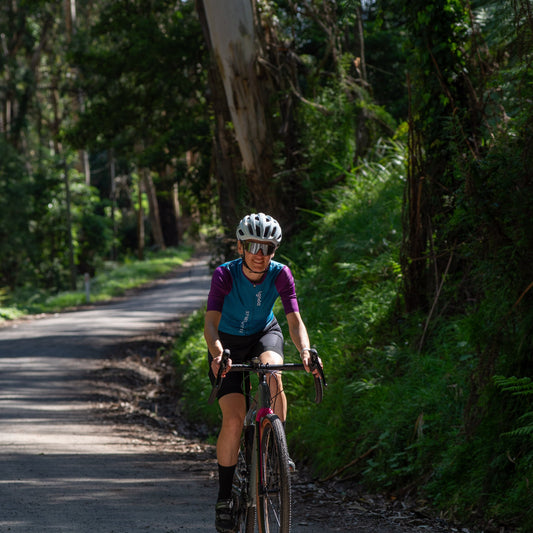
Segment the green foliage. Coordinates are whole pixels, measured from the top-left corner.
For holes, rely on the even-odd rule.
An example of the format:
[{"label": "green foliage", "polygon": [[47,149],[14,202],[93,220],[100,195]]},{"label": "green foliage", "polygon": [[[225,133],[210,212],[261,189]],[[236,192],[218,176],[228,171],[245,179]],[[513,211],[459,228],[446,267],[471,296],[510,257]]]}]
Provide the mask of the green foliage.
[{"label": "green foliage", "polygon": [[526,396],[533,395],[533,382],[530,377],[518,378],[514,377],[508,378],[503,377],[505,376],[494,376],[493,379],[496,385],[506,392],[510,392],[514,395],[520,396],[522,395]]},{"label": "green foliage", "polygon": [[533,456],[531,444],[532,437],[533,389],[530,378],[494,376],[493,382],[501,392],[493,388],[485,394],[485,401],[490,417],[486,416],[473,437],[469,438],[463,433],[444,451],[442,460],[436,469],[434,476],[427,487],[427,491],[435,502],[456,516],[468,516],[483,520],[497,519],[508,524],[522,527],[519,531],[530,531],[532,523],[529,511],[532,494],[530,484],[533,474]]},{"label": "green foliage", "polygon": [[[423,371],[429,373],[430,364],[413,367],[404,381],[394,381],[395,376],[406,363],[407,352],[402,342],[394,343],[383,335],[394,319],[401,279],[397,253],[400,235],[401,194],[404,170],[402,144],[387,148],[376,163],[366,163],[351,173],[347,185],[339,189],[328,213],[315,226],[317,230],[314,238],[299,247],[311,264],[301,273],[296,269],[302,312],[314,343],[324,359],[330,384],[324,403],[318,407],[303,404],[298,399],[306,396],[301,386],[287,387],[292,407],[288,426],[292,449],[313,458],[313,465],[323,472],[344,468],[356,457],[371,451],[378,458],[385,458],[395,464],[404,456],[404,476],[411,475],[406,446],[414,453],[418,444],[412,437],[415,424],[425,409],[430,411],[426,418],[431,417],[435,401],[429,401],[432,380],[419,379]],[[390,486],[398,485],[398,479],[387,474],[392,468],[373,458],[376,463],[357,464],[356,471],[364,471],[365,481]],[[399,400],[409,389],[414,398],[405,404]],[[318,416],[329,423],[319,425],[312,422]],[[401,469],[398,465],[394,474],[401,479]],[[434,375],[440,375],[437,367]],[[303,264],[301,257],[296,263]],[[354,475],[353,468],[347,472]],[[422,386],[425,382],[429,391]]]},{"label": "green foliage", "polygon": [[210,141],[204,92],[205,71],[199,67],[205,60],[205,48],[200,26],[194,12],[194,2],[181,2],[178,8],[175,2],[161,0],[150,2],[113,1],[99,3],[98,14],[94,24],[77,33],[72,52],[72,60],[81,71],[80,83],[88,97],[85,110],[78,121],[69,128],[66,136],[73,145],[83,147],[89,146],[107,149],[114,145],[117,154],[126,155],[139,166],[158,169],[171,162],[177,155],[182,157],[186,150],[203,148],[208,154]]},{"label": "green foliage", "polygon": [[[303,181],[303,187],[314,197],[327,191],[333,183],[338,183],[347,175],[358,157],[372,159],[372,150],[379,150],[381,139],[393,132],[395,127],[394,120],[387,111],[374,103],[369,93],[340,77],[340,79],[330,81],[322,87],[315,89],[315,106],[307,105],[300,106],[297,113],[298,121],[301,125],[301,140],[308,169]],[[342,63],[352,64],[354,57],[347,53]]]},{"label": "green foliage", "polygon": [[525,397],[524,399],[528,409],[531,409],[520,415],[516,422],[519,424],[526,424],[503,434],[504,437],[516,437],[523,440],[524,448],[530,449],[526,458],[528,464],[533,466],[533,451],[530,446],[530,442],[533,438],[533,382],[530,377],[516,378],[515,376],[508,378],[501,376],[494,376],[493,381],[503,392],[510,392],[513,396],[520,397]]},{"label": "green foliage", "polygon": [[[0,228],[0,253],[2,260],[0,267],[0,284],[14,290],[28,284],[59,290],[67,287],[70,273],[67,242],[66,207],[64,176],[64,165],[54,157],[42,158],[39,172],[28,174],[27,169],[14,149],[0,138]],[[70,214],[75,245],[79,244],[79,256],[90,254],[84,262],[92,265],[91,273],[108,250],[109,242],[109,221],[95,212],[100,202],[94,190],[84,184],[83,179],[77,171],[69,170],[69,177],[73,207]]]},{"label": "green foliage", "polygon": [[[469,346],[473,364],[461,378],[467,392],[463,401],[464,415],[455,422],[462,429],[443,452],[426,491],[451,515],[486,520],[497,519],[532,526],[525,512],[531,499],[531,455],[524,451],[530,446],[531,402],[529,392],[519,399],[495,391],[494,375],[514,375],[521,385],[531,369],[533,310],[531,292],[532,233],[531,126],[531,19],[523,16],[531,10],[528,2],[514,2],[514,12],[492,1],[477,3],[470,14],[469,5],[455,0],[406,4],[407,26],[414,49],[407,62],[413,87],[424,87],[424,91],[411,93],[412,122],[405,246],[409,260],[403,263],[409,309],[432,310],[424,323],[423,354],[440,339],[446,323],[459,325],[460,342]],[[495,381],[507,391],[512,382]]]},{"label": "green foliage", "polygon": [[25,266],[27,260],[28,248],[34,241],[30,238],[29,217],[31,196],[30,191],[31,184],[24,170],[23,163],[13,148],[0,138],[0,256],[2,260],[0,264],[0,279],[3,285],[12,287],[16,285],[18,276]]},{"label": "green foliage", "polygon": [[[335,87],[327,87],[322,90],[318,103],[331,112],[329,116],[325,117],[323,112],[311,106],[301,106],[299,110],[299,122],[306,125],[302,132],[302,143],[309,155],[309,162],[311,169],[308,176],[308,182],[304,184],[312,194],[322,190],[331,182],[332,169],[331,161],[341,169],[349,168],[351,164],[351,156],[355,151],[355,140],[353,118],[354,106],[348,102],[346,96]],[[327,127],[323,127],[326,122]]]}]

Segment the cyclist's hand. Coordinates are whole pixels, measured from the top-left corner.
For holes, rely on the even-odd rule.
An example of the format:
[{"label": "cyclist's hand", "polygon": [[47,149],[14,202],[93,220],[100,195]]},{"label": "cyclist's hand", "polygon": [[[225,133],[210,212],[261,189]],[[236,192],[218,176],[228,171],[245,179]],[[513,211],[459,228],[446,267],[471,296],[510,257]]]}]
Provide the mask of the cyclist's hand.
[{"label": "cyclist's hand", "polygon": [[[312,359],[312,352],[305,350],[301,356],[304,367],[307,372],[312,372],[315,377],[320,378],[320,372],[317,367],[313,368]],[[316,360],[322,369],[323,367],[321,359],[316,355]]]},{"label": "cyclist's hand", "polygon": [[[218,374],[222,361],[223,357],[223,353],[221,355],[212,359],[211,366],[214,376],[218,376]],[[228,358],[224,367],[221,377],[225,377],[230,368],[231,368],[232,362],[231,358]]]}]

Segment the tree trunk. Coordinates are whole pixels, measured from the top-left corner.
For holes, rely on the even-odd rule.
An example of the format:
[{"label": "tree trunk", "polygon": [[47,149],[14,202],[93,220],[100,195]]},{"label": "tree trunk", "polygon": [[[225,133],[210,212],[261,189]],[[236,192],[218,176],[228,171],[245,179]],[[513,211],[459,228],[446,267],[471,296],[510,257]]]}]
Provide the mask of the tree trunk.
[{"label": "tree trunk", "polygon": [[74,259],[74,247],[73,240],[71,198],[69,178],[69,169],[66,160],[63,160],[64,179],[66,203],[66,212],[67,232],[69,265],[70,279],[70,289],[75,292],[76,288],[76,279],[77,275],[75,262]]},{"label": "tree trunk", "polygon": [[172,201],[175,220],[176,240],[176,245],[179,245],[181,242],[181,212],[179,198],[179,185],[177,180],[173,183],[172,190]]},{"label": "tree trunk", "polygon": [[162,230],[155,186],[149,169],[143,168],[140,173],[144,188],[148,198],[149,208],[150,210],[149,215],[152,234],[156,245],[159,249],[164,250],[166,249]]},{"label": "tree trunk", "polygon": [[[159,249],[164,250],[166,249],[161,223],[159,208],[155,186],[149,169],[144,167],[139,169],[140,182],[139,187],[142,187],[147,196],[149,208],[148,216],[150,221],[151,231],[155,244]],[[140,154],[144,148],[144,143],[138,142],[135,147],[136,154]]]},{"label": "tree trunk", "polygon": [[142,260],[144,257],[144,245],[145,237],[144,222],[144,218],[142,196],[142,181],[143,180],[139,179],[138,188],[138,205],[137,220],[138,244],[137,253],[138,259]]},{"label": "tree trunk", "polygon": [[[242,208],[239,201],[242,187],[241,178],[241,160],[238,146],[230,130],[227,126],[231,123],[231,119],[220,74],[212,55],[212,60],[208,67],[208,80],[211,96],[211,102],[214,110],[215,130],[213,141],[213,158],[211,171],[216,179],[220,213],[223,224],[226,229],[235,226],[241,214]],[[203,1],[198,0],[196,7],[208,48],[212,49]],[[229,248],[223,255],[228,258],[231,251]]]},{"label": "tree trunk", "polygon": [[[66,29],[67,41],[70,44],[76,32],[76,0],[64,0],[63,5],[65,25]],[[79,161],[79,165],[78,169],[85,175],[85,184],[90,186],[90,170],[89,155],[87,150],[78,150]],[[72,109],[76,115],[83,109],[83,96],[80,90],[78,91],[77,97],[72,98]],[[78,76],[77,69],[69,69],[74,71],[74,76]]]},{"label": "tree trunk", "polygon": [[117,227],[115,212],[116,212],[116,179],[114,151],[111,148],[108,152],[108,161],[110,172],[110,189],[111,211],[111,218],[113,235],[111,255],[111,260],[116,262],[117,256],[116,249]]},{"label": "tree trunk", "polygon": [[[230,135],[234,135],[237,142],[245,176],[245,183],[251,207],[273,213],[277,201],[272,181],[273,167],[272,137],[266,111],[266,101],[261,81],[258,75],[257,46],[252,4],[250,0],[198,0],[197,7],[225,94],[225,103],[233,128],[233,132],[229,127],[223,110],[219,108],[217,114],[217,150],[219,156],[231,155],[231,149],[226,144],[231,144]],[[229,204],[234,204],[234,209],[238,209],[238,194],[229,200]],[[238,181],[234,176],[230,182],[234,189]],[[216,87],[216,81],[212,76],[211,80]]]}]

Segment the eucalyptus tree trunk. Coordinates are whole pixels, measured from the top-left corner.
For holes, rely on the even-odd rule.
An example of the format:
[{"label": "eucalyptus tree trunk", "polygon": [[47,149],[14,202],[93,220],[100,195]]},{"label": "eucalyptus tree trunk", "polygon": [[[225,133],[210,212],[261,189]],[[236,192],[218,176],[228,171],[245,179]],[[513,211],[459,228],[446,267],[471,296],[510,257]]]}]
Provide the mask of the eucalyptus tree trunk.
[{"label": "eucalyptus tree trunk", "polygon": [[[219,157],[231,156],[232,136],[236,140],[244,177],[244,183],[251,208],[276,213],[276,193],[272,182],[273,166],[273,157],[271,128],[267,109],[268,83],[262,77],[257,59],[258,55],[256,29],[252,0],[198,0],[197,7],[204,29],[206,39],[211,50],[217,72],[209,76],[215,86],[218,77],[225,96],[224,102],[220,101],[219,94],[213,93],[217,128],[216,151]],[[229,176],[238,170],[231,162],[224,177],[229,180],[229,188],[236,196],[232,198],[226,198],[226,204],[234,211],[240,210],[239,198],[242,194],[238,176]],[[229,162],[218,159],[217,164],[227,165]]]},{"label": "eucalyptus tree trunk", "polygon": [[[67,40],[70,45],[72,39],[76,32],[76,0],[63,0],[63,7],[65,24]],[[85,177],[85,181],[86,185],[90,185],[90,164],[88,151],[83,149],[84,150],[79,150],[79,165]],[[76,97],[72,99],[73,110],[77,113],[84,108],[83,99],[83,95],[79,89]],[[74,76],[77,76],[77,69],[74,69]]]},{"label": "eucalyptus tree trunk", "polygon": [[[225,96],[221,77],[215,63],[211,61],[207,67],[208,80],[211,96],[211,102],[214,112],[215,131],[213,141],[213,153],[211,173],[216,177],[218,201],[220,210],[220,216],[226,228],[230,228],[238,218],[241,210],[238,201],[240,196],[241,180],[241,161],[238,146],[228,129],[231,122],[231,118]],[[207,44],[212,49],[202,0],[197,0],[197,10]],[[223,253],[225,257],[231,255],[231,248],[229,247]]]},{"label": "eucalyptus tree trunk", "polygon": [[137,233],[138,239],[137,256],[141,261],[144,257],[145,237],[144,222],[144,218],[142,196],[143,189],[141,179],[139,179],[138,188],[138,196],[137,200],[138,204],[137,219]]},{"label": "eucalyptus tree trunk", "polygon": [[150,170],[146,168],[140,169],[140,174],[142,181],[144,190],[147,195],[149,207],[149,217],[151,228],[153,238],[157,247],[162,250],[166,250],[161,223],[159,208],[155,187]]},{"label": "eucalyptus tree trunk", "polygon": [[[138,169],[140,181],[139,187],[141,187],[147,196],[149,209],[148,217],[150,222],[152,236],[157,247],[162,250],[166,249],[161,223],[161,220],[157,198],[156,190],[151,173],[150,169],[143,167]],[[144,149],[144,143],[139,141],[135,146],[135,150],[136,154],[140,154]],[[139,254],[141,254],[140,247],[144,248],[144,243],[139,243]],[[141,234],[141,230],[139,226],[138,231],[139,237]],[[142,224],[142,216],[139,219],[139,224]],[[142,233],[144,237],[144,228]]]}]

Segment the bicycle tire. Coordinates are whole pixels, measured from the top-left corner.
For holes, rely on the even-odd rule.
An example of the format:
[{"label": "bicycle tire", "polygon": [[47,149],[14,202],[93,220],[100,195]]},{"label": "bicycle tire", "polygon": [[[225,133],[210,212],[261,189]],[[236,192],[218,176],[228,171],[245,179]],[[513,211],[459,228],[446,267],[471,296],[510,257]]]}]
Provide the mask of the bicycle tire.
[{"label": "bicycle tire", "polygon": [[260,533],[289,533],[291,524],[291,486],[289,468],[289,457],[283,425],[279,418],[273,414],[269,414],[262,420],[261,429],[261,448],[257,500],[258,527]]},{"label": "bicycle tire", "polygon": [[[250,502],[249,481],[251,452],[251,448],[253,444],[253,426],[246,428],[242,435],[234,484],[234,497],[237,502],[238,510],[238,533],[254,533],[255,527],[256,511],[255,502]],[[252,435],[248,436],[247,430],[252,429]]]}]

